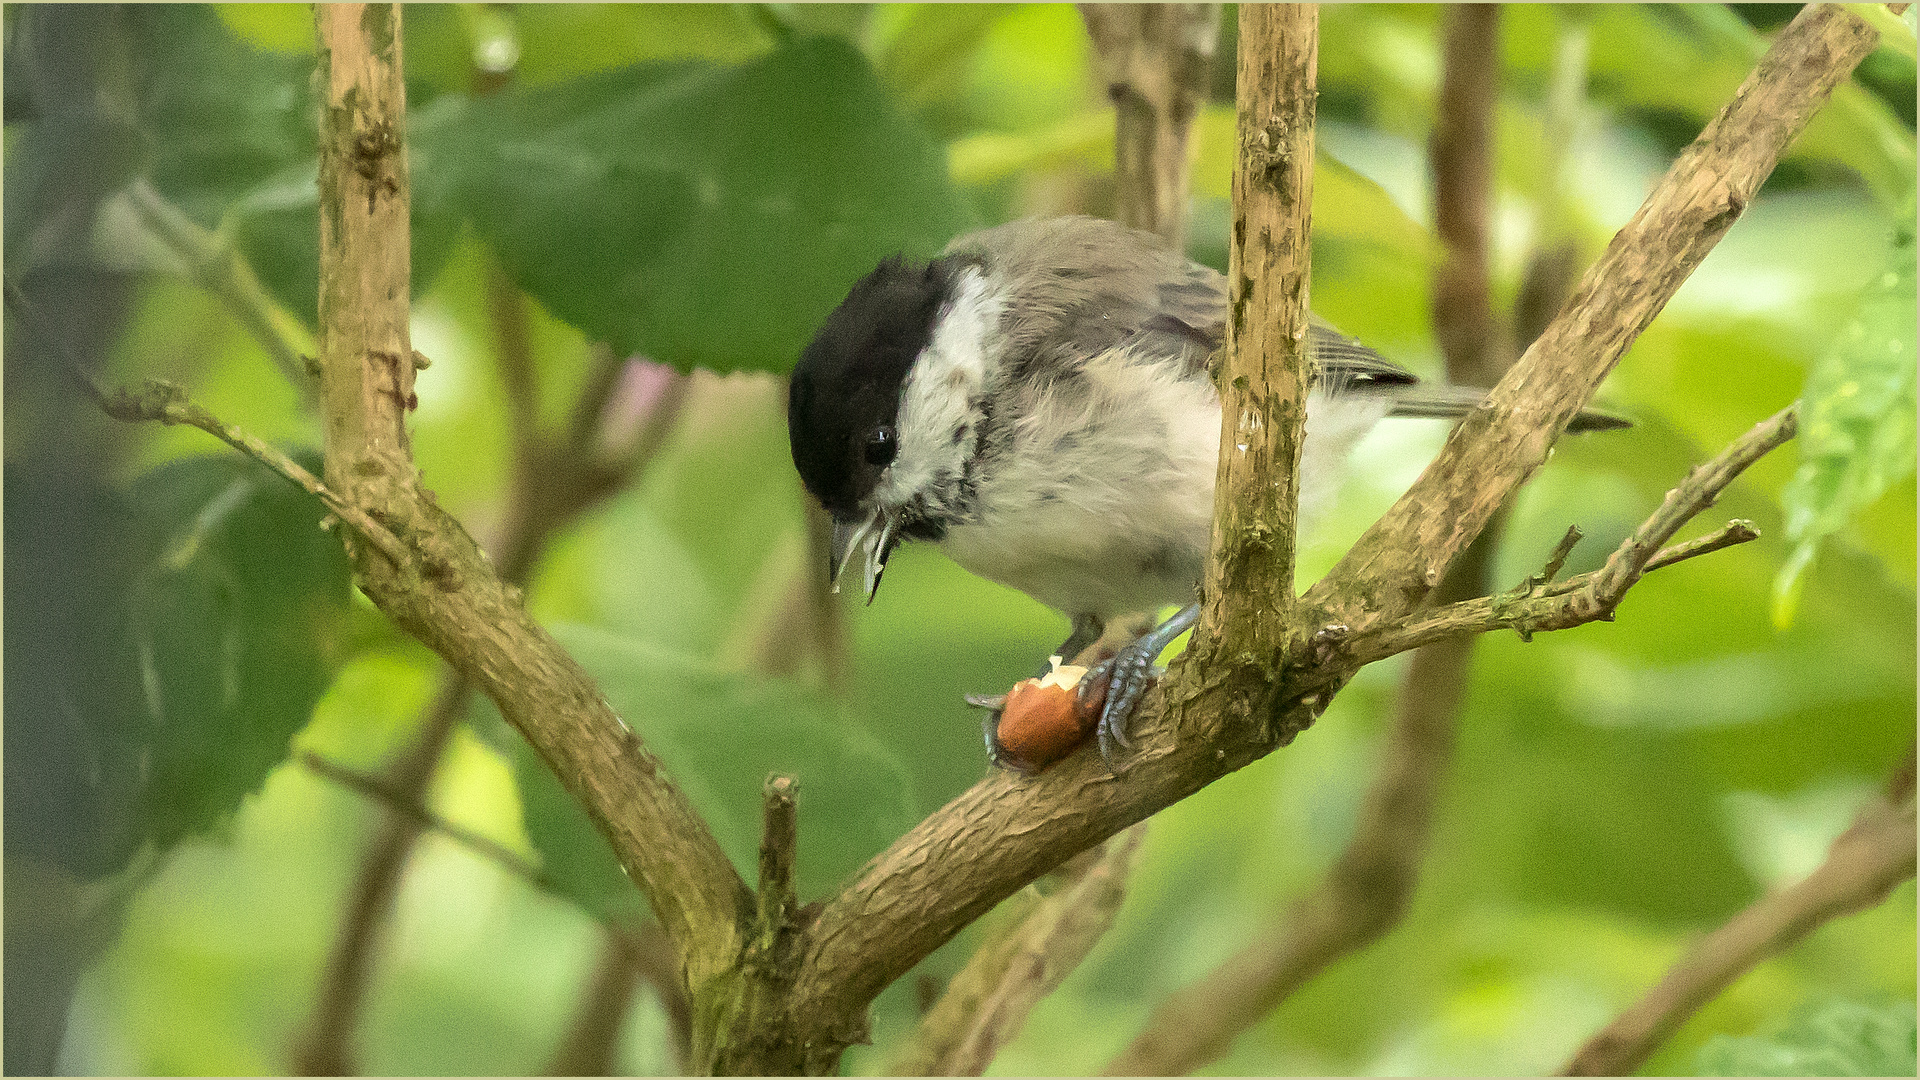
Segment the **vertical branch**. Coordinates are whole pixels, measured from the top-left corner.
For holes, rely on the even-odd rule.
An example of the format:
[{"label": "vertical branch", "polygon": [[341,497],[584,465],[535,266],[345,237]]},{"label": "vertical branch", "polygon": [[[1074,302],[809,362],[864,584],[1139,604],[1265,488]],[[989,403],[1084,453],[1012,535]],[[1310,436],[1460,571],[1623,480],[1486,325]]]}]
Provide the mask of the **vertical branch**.
[{"label": "vertical branch", "polygon": [[400,12],[392,5],[325,4],[316,7],[325,95],[319,170],[321,251],[332,256],[332,272],[323,272],[319,299],[322,401],[326,427],[326,478],[330,486],[362,506],[382,501],[367,491],[370,477],[412,478],[405,418],[415,389],[410,330],[410,194],[405,137],[405,89],[401,74]]},{"label": "vertical branch", "polygon": [[390,526],[404,548],[383,559],[349,544],[359,586],[379,608],[489,695],[601,829],[681,951],[687,985],[697,995],[720,981],[736,962],[750,895],[707,825],[641,740],[614,712],[592,680],[525,611],[518,591],[505,584],[468,534],[422,490],[407,450],[404,415],[413,404],[413,355],[405,337],[409,307],[407,190],[398,11],[394,6],[329,5],[318,8],[320,83],[325,89],[320,159],[321,358],[327,470],[355,506]]},{"label": "vertical branch", "polygon": [[[1292,609],[1299,453],[1304,431],[1307,380],[1308,274],[1318,13],[1312,5],[1262,4],[1239,8],[1239,149],[1233,180],[1233,215],[1229,274],[1230,308],[1224,357],[1214,375],[1222,404],[1221,448],[1216,483],[1212,548],[1206,571],[1202,615],[1190,650],[1209,660],[1250,656],[1265,664],[1281,654],[1287,618]],[[1270,682],[1265,672],[1251,672],[1260,686]]]},{"label": "vertical branch", "polygon": [[1493,109],[1497,94],[1498,6],[1489,4],[1451,6],[1445,10],[1443,73],[1430,152],[1434,176],[1435,228],[1447,254],[1434,282],[1432,301],[1435,330],[1452,382],[1490,387],[1508,363],[1507,348],[1491,302],[1489,221],[1493,190]]},{"label": "vertical branch", "polygon": [[[1395,721],[1384,742],[1380,765],[1357,817],[1353,836],[1322,883],[1227,961],[1162,1004],[1127,1048],[1104,1068],[1107,1075],[1180,1075],[1225,1055],[1235,1038],[1339,958],[1374,942],[1399,922],[1411,899],[1430,832],[1432,809],[1451,754],[1474,638],[1462,636],[1417,649],[1402,685]],[[1437,229],[1447,247],[1447,260],[1436,276],[1434,319],[1452,381],[1488,385],[1510,361],[1490,305],[1487,225],[1493,170],[1492,112],[1497,93],[1496,52],[1498,9],[1484,4],[1446,10],[1445,57],[1436,128],[1430,150],[1435,179]],[[1457,600],[1479,595],[1493,536],[1489,532],[1459,561],[1440,592]]]},{"label": "vertical branch", "polygon": [[772,775],[763,786],[763,832],[759,856],[758,917],[763,940],[769,939],[790,924],[798,908],[794,877],[797,854],[797,781],[790,776]]},{"label": "vertical branch", "polygon": [[1207,92],[1208,77],[1218,37],[1219,3],[1106,4],[1079,4],[1116,112],[1116,217],[1124,224],[1163,235],[1176,250],[1184,250],[1190,187],[1189,150],[1192,123]]}]

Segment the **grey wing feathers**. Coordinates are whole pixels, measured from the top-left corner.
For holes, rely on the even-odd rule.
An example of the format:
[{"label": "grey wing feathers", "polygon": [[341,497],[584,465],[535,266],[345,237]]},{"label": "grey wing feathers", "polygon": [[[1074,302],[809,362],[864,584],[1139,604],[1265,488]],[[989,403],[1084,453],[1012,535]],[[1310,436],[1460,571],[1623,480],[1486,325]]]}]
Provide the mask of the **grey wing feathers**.
[{"label": "grey wing feathers", "polygon": [[[1223,346],[1229,298],[1225,276],[1168,248],[1160,238],[1101,218],[1073,216],[1016,221],[963,236],[950,243],[947,253],[977,260],[1017,298],[1002,324],[1020,378],[1074,372],[1089,357],[1126,344],[1141,355],[1175,358],[1190,375],[1205,372],[1210,356]],[[1318,380],[1335,392],[1386,393],[1394,398],[1393,416],[1448,418],[1462,416],[1480,401],[1484,390],[1421,382],[1414,374],[1316,316],[1310,316],[1309,346]],[[1626,426],[1625,419],[1589,411],[1573,420],[1572,431]]]}]

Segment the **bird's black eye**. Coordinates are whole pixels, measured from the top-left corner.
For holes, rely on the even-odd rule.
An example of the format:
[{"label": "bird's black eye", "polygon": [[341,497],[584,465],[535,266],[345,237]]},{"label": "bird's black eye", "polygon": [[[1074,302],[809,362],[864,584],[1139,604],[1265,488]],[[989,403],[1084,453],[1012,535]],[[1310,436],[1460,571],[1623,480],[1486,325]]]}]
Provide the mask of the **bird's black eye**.
[{"label": "bird's black eye", "polygon": [[870,433],[865,444],[864,452],[866,460],[873,465],[884,467],[893,461],[898,451],[897,437],[894,428],[889,425],[882,425]]}]

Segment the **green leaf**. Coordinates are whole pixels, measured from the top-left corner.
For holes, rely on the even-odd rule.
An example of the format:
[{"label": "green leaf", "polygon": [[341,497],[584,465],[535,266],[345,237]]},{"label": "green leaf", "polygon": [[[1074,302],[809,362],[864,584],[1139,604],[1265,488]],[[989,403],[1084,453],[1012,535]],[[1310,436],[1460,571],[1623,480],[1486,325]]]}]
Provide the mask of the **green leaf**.
[{"label": "green leaf", "polygon": [[1803,575],[1825,537],[1842,529],[1857,512],[1875,501],[1889,486],[1913,474],[1915,453],[1916,289],[1914,223],[1911,209],[1887,269],[1865,288],[1857,314],[1811,371],[1802,399],[1800,429],[1801,464],[1781,496],[1787,513],[1787,535],[1797,545],[1774,583],[1774,622],[1782,628],[1792,623]]},{"label": "green leaf", "polygon": [[544,88],[509,92],[472,103],[442,147],[421,134],[422,151],[453,173],[466,212],[525,290],[592,337],[681,366],[784,371],[849,285],[889,253],[930,254],[969,222],[936,146],[894,106],[859,53],[836,39],[802,38],[762,58],[731,69],[693,61],[651,63]]},{"label": "green leaf", "polygon": [[[595,677],[615,710],[642,738],[713,829],[727,853],[749,882],[756,872],[763,781],[774,771],[797,777],[800,784],[798,886],[804,897],[822,896],[915,823],[914,803],[907,771],[835,703],[794,683],[731,672],[689,655],[578,625],[554,627],[555,636]],[[598,829],[522,739],[513,754],[529,836],[557,888],[594,912],[616,916],[634,910],[639,898]]]},{"label": "green leaf", "polygon": [[[22,628],[53,639],[84,634],[65,654],[73,670],[23,672],[21,705],[54,709],[67,721],[82,775],[36,778],[37,785],[83,792],[75,811],[92,815],[99,830],[87,850],[58,853],[88,879],[118,870],[143,844],[165,849],[185,836],[221,827],[288,754],[291,736],[307,723],[334,670],[352,605],[347,566],[339,540],[318,528],[323,512],[317,501],[265,468],[236,454],[178,460],[144,475],[119,499],[68,492],[94,529],[111,530],[112,555],[89,563],[78,576],[58,564],[75,552],[26,549],[10,566],[37,579],[20,609]],[[15,515],[46,504],[44,491],[22,476],[22,492],[9,492],[9,527],[33,540],[48,526]],[[43,608],[54,595],[76,610],[49,621]],[[36,642],[22,642],[21,659],[34,660]]]},{"label": "green leaf", "polygon": [[1916,1070],[1916,1025],[1913,1001],[1874,1005],[1845,1001],[1834,1001],[1797,1016],[1784,1031],[1773,1037],[1713,1037],[1699,1052],[1695,1064],[1700,1076],[1913,1076]]},{"label": "green leaf", "polygon": [[319,528],[323,510],[311,497],[255,462],[225,455],[172,462],[139,480],[131,502],[149,527],[143,568],[126,590],[127,628],[142,690],[141,700],[124,702],[114,720],[126,726],[145,754],[142,826],[147,836],[163,846],[222,822],[288,753],[290,737],[306,723],[331,678],[339,634],[345,627],[351,596],[346,560],[339,541]]}]

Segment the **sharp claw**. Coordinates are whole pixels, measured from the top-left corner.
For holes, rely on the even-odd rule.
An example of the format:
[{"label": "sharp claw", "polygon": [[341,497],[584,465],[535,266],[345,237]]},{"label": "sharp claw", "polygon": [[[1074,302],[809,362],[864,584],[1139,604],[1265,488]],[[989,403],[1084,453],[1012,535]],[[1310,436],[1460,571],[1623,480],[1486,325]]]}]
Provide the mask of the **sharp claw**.
[{"label": "sharp claw", "polygon": [[997,768],[1005,768],[997,734],[999,715],[996,711],[987,714],[983,719],[983,733],[989,764]]}]

